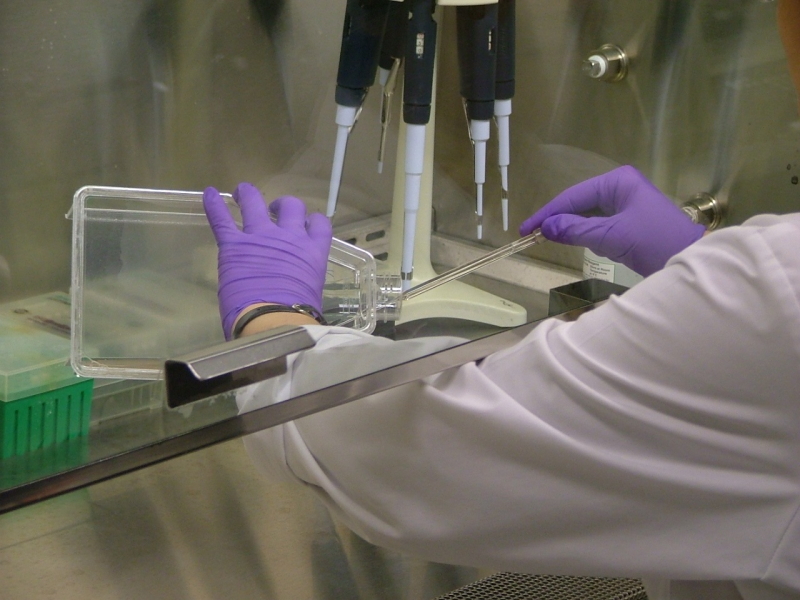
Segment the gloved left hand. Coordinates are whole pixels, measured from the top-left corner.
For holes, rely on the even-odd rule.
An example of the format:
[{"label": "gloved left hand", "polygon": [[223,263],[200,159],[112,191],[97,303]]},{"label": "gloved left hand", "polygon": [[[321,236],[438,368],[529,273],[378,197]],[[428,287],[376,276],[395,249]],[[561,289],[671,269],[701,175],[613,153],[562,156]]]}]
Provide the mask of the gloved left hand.
[{"label": "gloved left hand", "polygon": [[[242,212],[243,230],[239,229],[219,192],[211,186],[204,191],[203,200],[205,211],[218,245],[219,305],[225,337],[229,339],[236,319],[244,309],[256,303],[309,304],[321,311],[323,289],[332,237],[331,223],[324,215],[317,213],[306,216],[306,207],[300,199],[290,196],[281,197],[271,203],[268,209],[259,190],[249,183],[241,183],[232,194]],[[271,220],[270,212],[277,217],[276,223]]]}]

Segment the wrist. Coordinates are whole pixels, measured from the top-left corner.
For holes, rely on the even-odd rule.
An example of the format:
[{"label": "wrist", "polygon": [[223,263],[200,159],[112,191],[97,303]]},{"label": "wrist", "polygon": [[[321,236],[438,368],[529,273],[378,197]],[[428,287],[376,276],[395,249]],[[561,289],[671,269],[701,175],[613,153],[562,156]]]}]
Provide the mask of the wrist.
[{"label": "wrist", "polygon": [[246,307],[238,314],[231,330],[231,339],[236,339],[285,325],[326,325],[324,318],[313,306],[300,304],[288,305],[277,303],[258,302]]},{"label": "wrist", "polygon": [[271,313],[257,317],[247,324],[242,330],[238,337],[240,338],[244,337],[286,325],[300,326],[311,325],[320,325],[317,321],[311,317],[300,313]]}]

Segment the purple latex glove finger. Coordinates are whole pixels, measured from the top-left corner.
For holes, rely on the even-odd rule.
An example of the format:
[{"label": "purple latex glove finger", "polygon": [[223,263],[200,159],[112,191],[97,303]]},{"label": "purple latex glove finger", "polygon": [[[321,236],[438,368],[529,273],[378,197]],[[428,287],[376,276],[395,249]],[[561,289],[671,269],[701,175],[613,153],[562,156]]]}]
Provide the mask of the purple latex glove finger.
[{"label": "purple latex glove finger", "polygon": [[598,191],[598,176],[575,185],[562,192],[522,223],[520,227],[520,234],[524,236],[532,233],[535,229],[540,228],[547,219],[555,215],[564,214],[570,214],[575,215],[591,211],[597,208],[600,201],[600,195]]},{"label": "purple latex glove finger", "polygon": [[203,203],[206,214],[218,244],[220,243],[220,238],[240,232],[223,198],[217,189],[208,186],[203,193]]},{"label": "purple latex glove finger", "polygon": [[306,227],[309,237],[316,242],[320,244],[326,244],[329,252],[332,238],[332,225],[330,220],[324,215],[320,213],[312,213],[308,218]]},{"label": "purple latex glove finger", "polygon": [[[305,228],[305,205],[295,197],[289,202],[282,201],[274,205],[279,224],[272,223],[266,205],[257,189],[248,184],[240,184],[233,195],[241,208],[245,225],[243,232],[238,229],[218,193],[212,187],[204,196],[204,206],[218,245],[219,288],[218,293],[224,335],[229,339],[235,321],[244,309],[256,303],[309,304],[321,311],[323,291],[332,236],[330,222],[322,215],[312,215],[308,224],[314,223],[313,230]],[[299,227],[294,226],[301,214],[302,220]],[[292,227],[282,227],[281,224],[293,223]]]},{"label": "purple latex glove finger", "polygon": [[647,179],[632,167],[625,166],[586,180],[575,185],[562,192],[521,224],[519,233],[524,236],[541,227],[546,220],[554,215],[567,214],[578,215],[596,210],[610,216],[620,212],[640,186],[651,187],[654,192],[660,194]]},{"label": "purple latex glove finger", "polygon": [[269,206],[269,211],[276,216],[276,222],[279,227],[298,230],[305,229],[306,225],[306,208],[304,203],[299,199],[293,196],[283,196],[271,202]]},{"label": "purple latex glove finger", "polygon": [[[596,254],[624,264],[631,263],[631,254],[634,247],[630,244],[631,236],[621,234],[617,230],[614,235],[609,235],[609,230],[614,226],[613,219],[606,217],[583,217],[579,215],[562,214],[548,218],[542,225],[542,232],[546,239],[565,244],[583,246],[590,249]],[[617,222],[615,226],[625,228],[625,223]]]},{"label": "purple latex glove finger", "polygon": [[[545,237],[554,241],[587,247],[596,254],[624,264],[638,273],[646,276],[662,268],[670,258],[696,241],[704,234],[706,228],[693,222],[676,205],[633,167],[625,166],[583,182],[566,190],[524,222],[519,229],[524,236],[540,226]],[[607,217],[581,217],[577,213],[598,209]]]},{"label": "purple latex glove finger", "polygon": [[597,247],[602,244],[607,233],[608,226],[606,217],[586,217],[570,214],[562,214],[550,217],[543,222],[541,229],[545,238],[560,243],[571,245],[583,245],[587,247]]},{"label": "purple latex glove finger", "polygon": [[256,187],[249,183],[243,182],[238,185],[232,194],[234,199],[240,207],[242,216],[243,226],[244,233],[255,233],[268,230],[272,223],[268,213],[267,207],[260,192]]}]

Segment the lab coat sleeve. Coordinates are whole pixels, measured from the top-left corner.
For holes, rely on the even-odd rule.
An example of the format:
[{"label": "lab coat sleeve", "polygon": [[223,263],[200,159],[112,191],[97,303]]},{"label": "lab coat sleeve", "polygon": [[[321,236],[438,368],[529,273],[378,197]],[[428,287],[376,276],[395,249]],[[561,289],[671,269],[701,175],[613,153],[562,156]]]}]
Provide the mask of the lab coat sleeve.
[{"label": "lab coat sleeve", "polygon": [[[237,394],[237,402],[240,412],[247,412],[382,370],[469,341],[464,338],[441,336],[395,342],[343,327],[307,326],[306,330],[315,342],[313,349],[287,356],[287,374],[256,385],[249,386]],[[284,481],[296,479],[287,465],[284,436],[295,434],[293,425],[271,428],[259,435],[252,435],[245,438],[245,443],[258,468],[272,481]]]},{"label": "lab coat sleeve", "polygon": [[[486,359],[251,436],[247,442],[256,463],[264,465],[271,448],[290,474],[310,486],[351,528],[369,541],[443,562],[524,572],[673,579],[753,580],[800,590],[800,525],[796,516],[800,494],[800,406],[800,259],[800,222],[775,219],[715,233],[674,258],[665,269],[572,323],[546,320],[519,344]],[[366,356],[381,351],[372,339],[357,340]],[[309,376],[319,364],[306,363],[293,376]]]}]

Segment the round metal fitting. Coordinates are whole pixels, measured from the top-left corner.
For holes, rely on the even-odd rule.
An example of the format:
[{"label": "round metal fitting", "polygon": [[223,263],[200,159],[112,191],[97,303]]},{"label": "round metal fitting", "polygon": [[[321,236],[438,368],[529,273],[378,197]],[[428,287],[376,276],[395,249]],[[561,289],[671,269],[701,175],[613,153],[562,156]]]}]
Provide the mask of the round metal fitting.
[{"label": "round metal fitting", "polygon": [[613,44],[605,44],[592,52],[588,58],[583,61],[582,69],[585,74],[590,77],[597,80],[609,82],[618,82],[625,78],[628,72],[629,64],[629,59],[625,52],[619,47]]},{"label": "round metal fitting", "polygon": [[697,194],[683,204],[681,208],[694,222],[705,226],[710,231],[716,229],[721,224],[723,216],[722,206],[714,196],[705,192],[702,192]]}]

